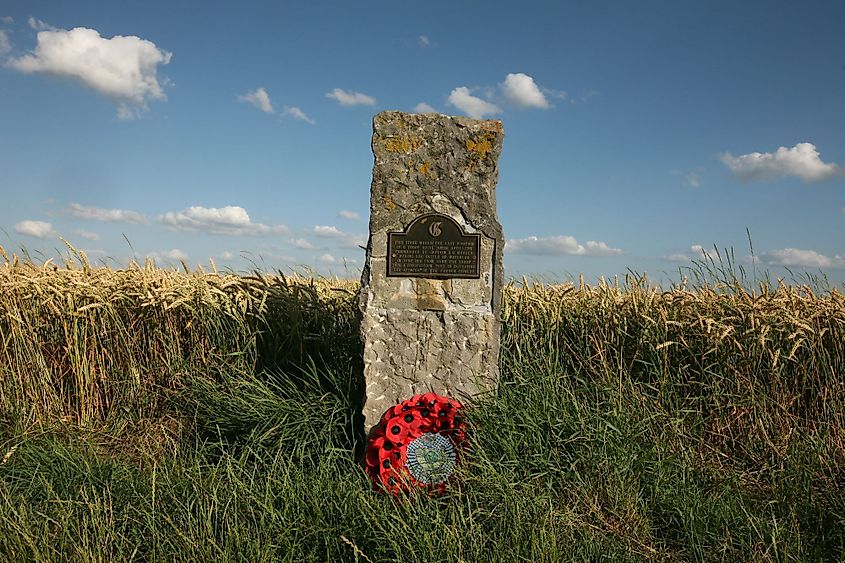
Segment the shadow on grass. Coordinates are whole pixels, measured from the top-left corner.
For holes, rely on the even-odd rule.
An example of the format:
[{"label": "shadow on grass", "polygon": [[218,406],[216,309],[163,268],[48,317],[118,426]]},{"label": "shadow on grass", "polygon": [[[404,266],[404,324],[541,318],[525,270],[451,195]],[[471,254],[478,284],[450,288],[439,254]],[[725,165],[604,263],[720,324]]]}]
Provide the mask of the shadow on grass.
[{"label": "shadow on grass", "polygon": [[[267,305],[252,319],[256,354],[254,373],[230,373],[220,375],[214,382],[202,377],[192,381],[187,392],[196,415],[197,434],[201,439],[222,440],[232,445],[271,446],[296,449],[307,443],[351,451],[357,460],[363,453],[363,362],[355,295],[351,290],[328,286],[312,279],[305,283],[281,276],[263,279],[266,284],[261,288]],[[294,439],[301,445],[287,444]]]}]

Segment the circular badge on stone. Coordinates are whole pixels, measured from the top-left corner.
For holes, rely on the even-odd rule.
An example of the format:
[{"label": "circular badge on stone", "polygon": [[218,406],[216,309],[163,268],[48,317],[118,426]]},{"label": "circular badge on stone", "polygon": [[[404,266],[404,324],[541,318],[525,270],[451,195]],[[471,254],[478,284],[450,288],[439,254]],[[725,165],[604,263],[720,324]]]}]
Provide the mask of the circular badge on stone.
[{"label": "circular badge on stone", "polygon": [[453,474],[466,438],[461,404],[453,399],[431,393],[417,395],[388,409],[371,432],[365,457],[366,470],[377,489],[395,494],[414,488],[423,488],[434,494],[443,492],[449,479]]}]

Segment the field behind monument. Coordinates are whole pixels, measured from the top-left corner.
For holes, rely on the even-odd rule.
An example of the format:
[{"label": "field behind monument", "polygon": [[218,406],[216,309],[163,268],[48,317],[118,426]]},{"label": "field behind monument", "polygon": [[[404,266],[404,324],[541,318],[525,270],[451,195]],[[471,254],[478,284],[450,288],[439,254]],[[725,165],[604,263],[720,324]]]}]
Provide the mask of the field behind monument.
[{"label": "field behind monument", "polygon": [[837,560],[845,550],[845,301],[842,291],[809,285],[752,284],[721,263],[697,263],[689,273],[693,283],[661,290],[635,274],[616,285],[514,283],[505,288],[500,389],[468,411],[472,449],[448,495],[438,500],[416,495],[392,500],[374,492],[355,459],[354,419],[360,367],[354,281],[164,269],[148,264],[121,270],[93,268],[80,252],[59,266],[0,257],[0,560],[111,561],[475,561],[650,560],[799,561]]}]

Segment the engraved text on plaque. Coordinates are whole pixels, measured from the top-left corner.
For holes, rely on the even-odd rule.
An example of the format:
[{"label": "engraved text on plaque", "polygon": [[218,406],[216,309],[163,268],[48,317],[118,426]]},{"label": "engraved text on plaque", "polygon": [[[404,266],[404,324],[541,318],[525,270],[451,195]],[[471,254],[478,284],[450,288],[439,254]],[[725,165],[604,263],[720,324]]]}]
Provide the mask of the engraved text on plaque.
[{"label": "engraved text on plaque", "polygon": [[438,279],[461,278],[480,279],[480,234],[474,233],[465,234],[458,223],[448,216],[440,214],[427,214],[415,218],[403,232],[388,232],[387,277],[417,277]]}]

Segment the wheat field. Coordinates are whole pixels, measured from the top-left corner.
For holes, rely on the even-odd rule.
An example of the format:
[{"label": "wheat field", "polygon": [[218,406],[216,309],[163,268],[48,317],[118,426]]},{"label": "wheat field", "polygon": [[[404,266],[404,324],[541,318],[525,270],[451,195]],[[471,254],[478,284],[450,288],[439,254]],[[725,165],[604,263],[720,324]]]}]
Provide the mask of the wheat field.
[{"label": "wheat field", "polygon": [[472,455],[460,469],[461,478],[445,498],[395,502],[372,491],[357,460],[362,440],[355,428],[361,397],[361,355],[356,308],[357,282],[273,274],[163,269],[150,263],[118,269],[92,267],[82,252],[62,264],[39,264],[0,253],[0,550],[6,560],[499,561],[622,560],[835,561],[845,550],[845,295],[835,289],[780,283],[749,287],[734,276],[699,268],[697,283],[660,288],[637,276],[599,285],[512,282],[506,286],[502,314],[501,386],[496,391],[471,408]]}]

